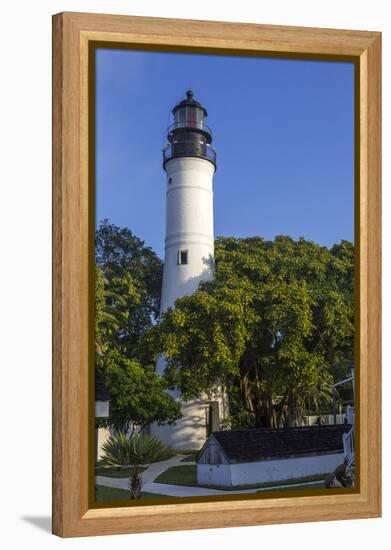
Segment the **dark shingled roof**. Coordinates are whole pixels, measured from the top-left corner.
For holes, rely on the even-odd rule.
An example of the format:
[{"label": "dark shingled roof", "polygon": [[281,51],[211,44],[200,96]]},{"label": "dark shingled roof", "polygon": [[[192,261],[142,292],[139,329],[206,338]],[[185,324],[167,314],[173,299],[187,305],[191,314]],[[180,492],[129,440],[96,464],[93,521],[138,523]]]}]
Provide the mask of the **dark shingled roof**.
[{"label": "dark shingled roof", "polygon": [[95,372],[95,401],[106,401],[110,400],[110,396],[101,374],[98,369]]},{"label": "dark shingled roof", "polygon": [[282,457],[339,452],[343,452],[343,440],[342,435],[350,429],[351,425],[337,425],[302,427],[296,427],[275,429],[267,428],[213,432],[213,435],[223,450],[229,462],[247,462]]}]

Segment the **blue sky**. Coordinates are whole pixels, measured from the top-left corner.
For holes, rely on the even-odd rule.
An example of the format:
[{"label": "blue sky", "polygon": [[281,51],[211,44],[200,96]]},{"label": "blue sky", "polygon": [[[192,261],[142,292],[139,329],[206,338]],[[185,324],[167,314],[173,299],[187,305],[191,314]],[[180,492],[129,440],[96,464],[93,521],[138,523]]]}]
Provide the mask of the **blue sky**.
[{"label": "blue sky", "polygon": [[165,174],[162,167],[162,153],[171,110],[191,86],[195,96],[208,110],[207,124],[212,128],[218,168],[214,180],[215,235],[243,237],[259,235],[269,239],[282,234],[306,238],[328,246],[343,239],[354,240],[354,66],[348,63],[129,51],[100,49],[96,54],[96,222],[105,218],[120,226],[127,226],[163,257],[165,219]]}]

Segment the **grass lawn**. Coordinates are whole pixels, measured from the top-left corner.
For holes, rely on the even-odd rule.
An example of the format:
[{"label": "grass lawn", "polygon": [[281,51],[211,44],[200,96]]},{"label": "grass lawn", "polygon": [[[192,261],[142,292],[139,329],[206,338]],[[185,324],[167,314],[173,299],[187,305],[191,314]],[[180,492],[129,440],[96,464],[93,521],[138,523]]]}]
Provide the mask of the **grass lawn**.
[{"label": "grass lawn", "polygon": [[[310,485],[307,486],[309,487],[289,487],[290,483],[289,483],[285,482],[284,485],[288,485],[288,487],[284,487],[284,491],[292,491],[300,489],[327,489],[324,485],[324,481],[319,482],[321,483],[314,483]],[[277,487],[279,486],[274,483],[273,482],[273,487]],[[263,491],[256,491],[258,495],[258,493],[263,493]],[[288,480],[291,481],[291,484],[293,484],[293,480]],[[296,482],[300,484],[300,481]],[[267,485],[264,486],[267,487]]]},{"label": "grass lawn", "polygon": [[[97,466],[95,472],[96,476],[97,475],[113,478],[129,478],[133,470],[131,466],[123,468],[119,467],[109,467]],[[145,471],[148,467],[139,467],[139,471],[141,472]]]},{"label": "grass lawn", "polygon": [[[313,482],[317,481],[321,482],[310,486],[311,488],[324,487],[324,483],[325,477],[329,474],[320,474],[318,475],[314,475],[301,477],[278,481],[266,482],[258,484],[252,485],[246,485],[236,486],[231,488],[227,488],[227,490],[249,489],[254,488],[260,488],[275,487],[291,485],[295,485],[300,483]],[[292,489],[299,489],[303,487],[292,487]]]},{"label": "grass lawn", "polygon": [[196,469],[196,465],[179,465],[170,468],[165,471],[155,478],[154,482],[159,483],[172,484],[176,485],[191,486],[197,486]]},{"label": "grass lawn", "polygon": [[[293,491],[293,490],[308,489],[315,489],[322,488],[326,489],[325,486],[324,481],[321,482],[312,484],[307,487],[299,486],[294,486],[288,488]],[[277,489],[274,490],[278,490],[280,488],[275,484],[273,484],[273,487]],[[259,493],[265,492],[263,491],[256,491],[257,495]],[[287,483],[285,483],[285,485],[290,485]]]},{"label": "grass lawn", "polygon": [[[96,485],[96,501],[101,501],[128,500],[131,501],[130,497],[130,493],[128,490],[108,487],[104,486]],[[158,499],[165,498],[163,499],[172,498],[176,498],[165,495],[146,492],[141,492],[142,499]]]},{"label": "grass lawn", "polygon": [[180,462],[195,462],[196,460],[197,453],[191,453],[193,454],[189,454],[182,459],[181,460]]},{"label": "grass lawn", "polygon": [[[248,485],[240,485],[232,487],[225,487],[209,485],[203,485],[201,486],[197,484],[196,469],[195,465],[181,465],[170,468],[158,476],[153,482],[160,483],[187,486],[213,488],[228,491],[234,491],[239,490],[272,487],[282,485],[287,485],[315,481],[323,481],[327,474],[309,476],[281,481],[270,482]],[[323,483],[318,485],[323,487]]]}]

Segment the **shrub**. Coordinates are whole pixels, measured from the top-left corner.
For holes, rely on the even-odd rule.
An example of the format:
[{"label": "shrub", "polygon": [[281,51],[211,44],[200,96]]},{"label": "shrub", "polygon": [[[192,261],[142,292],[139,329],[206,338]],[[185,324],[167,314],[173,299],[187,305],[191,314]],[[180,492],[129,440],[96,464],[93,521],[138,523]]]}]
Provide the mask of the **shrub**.
[{"label": "shrub", "polygon": [[342,487],[349,488],[355,486],[355,481],[354,466],[349,467],[345,460],[345,462],[337,467],[334,472],[328,475],[325,480],[325,488],[336,488]]},{"label": "shrub", "polygon": [[139,465],[162,461],[174,456],[174,451],[155,438],[145,434],[138,434],[128,437],[124,432],[118,432],[112,434],[102,446],[103,456],[100,462],[101,466],[122,466],[138,464]]},{"label": "shrub", "polygon": [[123,466],[131,464],[128,459],[129,455],[129,442],[128,438],[125,433],[121,432],[117,432],[109,437],[102,446],[102,450],[103,456],[99,462],[99,466]]}]

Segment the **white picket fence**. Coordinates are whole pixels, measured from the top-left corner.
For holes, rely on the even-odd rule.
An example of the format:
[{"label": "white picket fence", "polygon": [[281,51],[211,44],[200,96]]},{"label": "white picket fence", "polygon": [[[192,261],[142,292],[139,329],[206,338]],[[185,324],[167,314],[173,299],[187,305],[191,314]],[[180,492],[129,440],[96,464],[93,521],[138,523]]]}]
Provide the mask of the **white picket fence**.
[{"label": "white picket fence", "polygon": [[355,450],[354,425],[347,433],[343,434],[343,443],[344,455],[347,462],[348,466],[352,466],[354,464]]},{"label": "white picket fence", "polygon": [[348,424],[354,425],[354,407],[348,405],[346,408],[346,415]]},{"label": "white picket fence", "polygon": [[355,455],[355,447],[354,424],[354,406],[347,406],[346,410],[347,420],[348,424],[352,425],[351,429],[345,434],[343,434],[343,443],[345,460],[347,461],[348,466],[354,465]]},{"label": "white picket fence", "polygon": [[[303,417],[303,426],[310,426],[317,425],[319,421],[319,416],[321,417],[323,425],[334,425],[334,416],[331,414],[327,414],[325,415],[312,415]],[[346,418],[346,414],[336,414],[336,424],[344,424]]]}]

